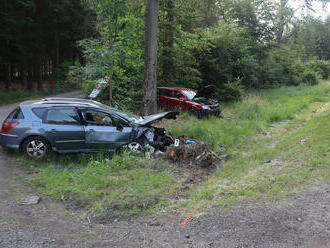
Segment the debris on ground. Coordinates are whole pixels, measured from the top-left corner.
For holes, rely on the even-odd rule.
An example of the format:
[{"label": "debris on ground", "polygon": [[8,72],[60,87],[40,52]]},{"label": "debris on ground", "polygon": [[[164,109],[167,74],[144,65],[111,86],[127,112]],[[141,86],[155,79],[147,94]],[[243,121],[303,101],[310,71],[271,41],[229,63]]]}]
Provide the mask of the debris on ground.
[{"label": "debris on ground", "polygon": [[222,159],[214,152],[209,149],[203,142],[188,138],[182,137],[178,141],[178,146],[172,145],[167,148],[164,155],[165,159],[167,159],[173,162],[186,163],[204,168],[219,168]]},{"label": "debris on ground", "polygon": [[41,199],[41,197],[37,196],[31,196],[26,198],[21,202],[17,204],[22,205],[35,205],[39,203],[40,203]]},{"label": "debris on ground", "polygon": [[150,221],[149,224],[149,226],[160,226],[161,225],[160,222],[156,221]]}]

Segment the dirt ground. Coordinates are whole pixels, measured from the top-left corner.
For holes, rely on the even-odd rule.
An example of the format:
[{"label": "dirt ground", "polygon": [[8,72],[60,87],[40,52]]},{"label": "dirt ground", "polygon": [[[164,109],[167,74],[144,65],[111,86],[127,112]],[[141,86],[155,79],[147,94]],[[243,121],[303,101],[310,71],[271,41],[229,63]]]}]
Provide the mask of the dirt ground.
[{"label": "dirt ground", "polygon": [[[228,248],[259,247],[309,247],[323,248],[330,247],[330,182],[314,185],[301,192],[296,193],[284,199],[239,205],[227,211],[221,210],[206,213],[198,212],[184,227],[178,226],[182,219],[177,216],[151,216],[123,222],[116,222],[104,225],[91,222],[87,219],[80,219],[81,215],[75,212],[68,211],[62,203],[44,196],[38,205],[18,205],[18,203],[27,196],[36,194],[32,188],[21,179],[28,176],[20,166],[11,159],[16,154],[5,152],[0,147],[0,248],[68,247],[224,247]],[[0,122],[4,118],[15,105],[0,107]]]}]

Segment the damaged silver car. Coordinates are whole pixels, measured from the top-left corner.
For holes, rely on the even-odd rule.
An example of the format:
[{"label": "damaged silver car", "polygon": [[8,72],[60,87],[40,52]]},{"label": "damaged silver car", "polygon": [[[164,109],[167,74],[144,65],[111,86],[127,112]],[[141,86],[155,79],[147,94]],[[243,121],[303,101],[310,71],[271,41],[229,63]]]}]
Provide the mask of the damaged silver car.
[{"label": "damaged silver car", "polygon": [[92,100],[68,98],[47,98],[41,100],[27,101],[20,104],[20,106],[11,113],[4,122],[0,134],[0,145],[10,149],[21,150],[30,157],[39,158],[44,157],[50,150],[60,153],[85,152],[105,151],[114,152],[121,148],[126,147],[135,152],[139,152],[145,147],[152,147],[160,150],[164,150],[166,146],[170,145],[174,143],[173,137],[162,128],[153,127],[152,124],[163,119],[176,119],[178,112],[166,112],[144,117],[135,115],[121,110],[116,109]]}]

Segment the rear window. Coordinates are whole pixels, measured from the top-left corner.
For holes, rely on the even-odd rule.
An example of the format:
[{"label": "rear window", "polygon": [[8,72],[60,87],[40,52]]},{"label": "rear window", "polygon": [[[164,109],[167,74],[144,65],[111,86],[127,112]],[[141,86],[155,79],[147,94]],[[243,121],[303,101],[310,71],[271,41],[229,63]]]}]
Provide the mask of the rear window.
[{"label": "rear window", "polygon": [[10,113],[7,118],[7,120],[10,119],[24,119],[24,116],[22,111],[20,107],[17,108]]},{"label": "rear window", "polygon": [[46,110],[46,108],[33,108],[32,111],[35,115],[41,119],[43,119],[44,114]]}]

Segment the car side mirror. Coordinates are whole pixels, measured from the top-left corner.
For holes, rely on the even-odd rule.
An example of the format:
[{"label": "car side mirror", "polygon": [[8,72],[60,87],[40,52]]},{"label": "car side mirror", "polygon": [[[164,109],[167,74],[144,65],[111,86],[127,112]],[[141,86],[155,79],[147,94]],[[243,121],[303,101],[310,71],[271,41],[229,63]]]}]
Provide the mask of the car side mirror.
[{"label": "car side mirror", "polygon": [[186,101],[186,98],[184,97],[180,97],[179,100]]}]

